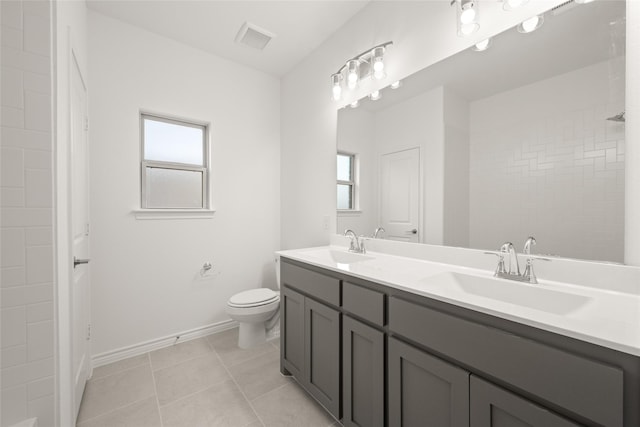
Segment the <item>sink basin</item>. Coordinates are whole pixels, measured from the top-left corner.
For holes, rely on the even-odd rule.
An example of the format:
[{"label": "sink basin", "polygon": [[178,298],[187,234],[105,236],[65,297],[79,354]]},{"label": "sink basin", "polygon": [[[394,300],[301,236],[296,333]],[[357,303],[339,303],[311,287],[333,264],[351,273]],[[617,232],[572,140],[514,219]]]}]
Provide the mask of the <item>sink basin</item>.
[{"label": "sink basin", "polygon": [[307,255],[322,259],[323,261],[330,262],[338,264],[345,264],[347,265],[374,259],[374,257],[363,254],[356,253],[344,251],[329,249],[320,250],[307,252]]},{"label": "sink basin", "polygon": [[462,295],[487,298],[511,304],[560,315],[570,313],[577,310],[585,305],[590,301],[588,297],[547,288],[539,283],[535,285],[500,279],[476,276],[453,272],[446,272],[420,280],[421,285],[425,285],[425,289],[435,290],[445,295],[454,295],[458,297]]}]

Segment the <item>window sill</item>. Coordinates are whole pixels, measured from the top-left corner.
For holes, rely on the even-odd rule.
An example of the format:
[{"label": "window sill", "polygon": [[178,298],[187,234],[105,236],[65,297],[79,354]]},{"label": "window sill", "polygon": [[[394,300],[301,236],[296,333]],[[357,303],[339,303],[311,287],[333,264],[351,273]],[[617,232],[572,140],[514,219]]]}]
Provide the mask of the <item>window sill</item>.
[{"label": "window sill", "polygon": [[211,209],[134,209],[132,212],[137,220],[163,220],[186,219],[209,219],[214,217],[215,210]]},{"label": "window sill", "polygon": [[337,210],[337,216],[357,216],[362,215],[363,212],[360,210]]}]

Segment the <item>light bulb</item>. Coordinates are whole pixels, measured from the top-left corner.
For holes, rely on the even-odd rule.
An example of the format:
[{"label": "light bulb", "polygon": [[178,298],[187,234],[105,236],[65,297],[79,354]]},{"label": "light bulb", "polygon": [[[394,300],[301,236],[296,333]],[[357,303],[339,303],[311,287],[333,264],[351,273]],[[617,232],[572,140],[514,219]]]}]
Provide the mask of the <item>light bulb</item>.
[{"label": "light bulb", "polygon": [[336,73],[331,76],[332,92],[332,97],[334,101],[336,101],[340,100],[342,92],[341,82],[342,78],[342,76],[340,73]]},{"label": "light bulb", "polygon": [[464,35],[466,36],[471,34],[475,32],[480,28],[479,24],[475,23],[469,23],[471,24],[466,24],[461,26],[460,28],[460,32]]},{"label": "light bulb", "polygon": [[342,91],[342,89],[340,85],[334,85],[332,89],[333,100],[336,101],[340,100]]},{"label": "light bulb", "polygon": [[460,20],[462,24],[469,24],[474,22],[476,14],[476,10],[471,6],[464,9],[464,7],[460,15]]},{"label": "light bulb", "polygon": [[486,39],[476,44],[474,50],[479,51],[483,51],[487,49],[489,47],[490,43],[490,39]]},{"label": "light bulb", "polygon": [[534,31],[541,27],[544,21],[543,15],[538,15],[530,18],[524,21],[518,25],[517,30],[522,33],[529,33]]},{"label": "light bulb", "polygon": [[374,72],[374,78],[379,79],[377,80],[384,78],[385,74],[384,69],[384,63],[381,58],[380,60],[374,62],[373,68]]},{"label": "light bulb", "polygon": [[509,11],[516,9],[524,5],[524,4],[528,3],[528,0],[502,0],[504,1],[503,5],[503,9]]},{"label": "light bulb", "polygon": [[359,78],[359,64],[358,60],[351,60],[346,63],[347,73],[347,84],[350,89],[354,89],[357,85]]},{"label": "light bulb", "polygon": [[376,90],[370,94],[370,99],[373,101],[379,100],[381,98],[381,94],[379,90]]},{"label": "light bulb", "polygon": [[373,71],[373,77],[378,80],[383,79],[386,75],[384,71],[385,66],[383,58],[385,51],[385,47],[381,46],[371,49],[371,64]]}]

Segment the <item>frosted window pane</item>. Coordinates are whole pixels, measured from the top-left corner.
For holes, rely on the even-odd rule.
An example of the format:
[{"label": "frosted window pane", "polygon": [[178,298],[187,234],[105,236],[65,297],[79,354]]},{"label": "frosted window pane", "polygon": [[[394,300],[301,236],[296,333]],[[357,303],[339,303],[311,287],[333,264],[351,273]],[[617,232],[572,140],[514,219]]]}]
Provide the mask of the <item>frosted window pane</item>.
[{"label": "frosted window pane", "polygon": [[144,118],[144,148],[145,160],[163,161],[195,165],[204,166],[203,150],[204,136],[204,128],[187,126]]},{"label": "frosted window pane", "polygon": [[337,187],[337,209],[352,209],[352,194],[350,185],[338,184]]},{"label": "frosted window pane", "polygon": [[352,171],[351,162],[352,157],[348,155],[344,155],[338,154],[337,157],[337,179],[341,181],[352,181],[351,172]]},{"label": "frosted window pane", "polygon": [[146,196],[147,208],[203,208],[203,176],[201,171],[195,171],[179,170],[147,167],[146,172]]}]

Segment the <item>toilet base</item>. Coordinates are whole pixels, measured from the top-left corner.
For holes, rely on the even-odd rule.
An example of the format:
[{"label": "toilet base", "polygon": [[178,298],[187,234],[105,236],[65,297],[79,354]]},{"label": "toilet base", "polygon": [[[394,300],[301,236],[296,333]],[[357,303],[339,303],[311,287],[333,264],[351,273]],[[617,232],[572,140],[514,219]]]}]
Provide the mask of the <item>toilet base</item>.
[{"label": "toilet base", "polygon": [[243,349],[247,349],[255,347],[266,342],[266,331],[264,322],[252,323],[244,322],[240,322],[239,329],[239,335],[238,346]]}]

